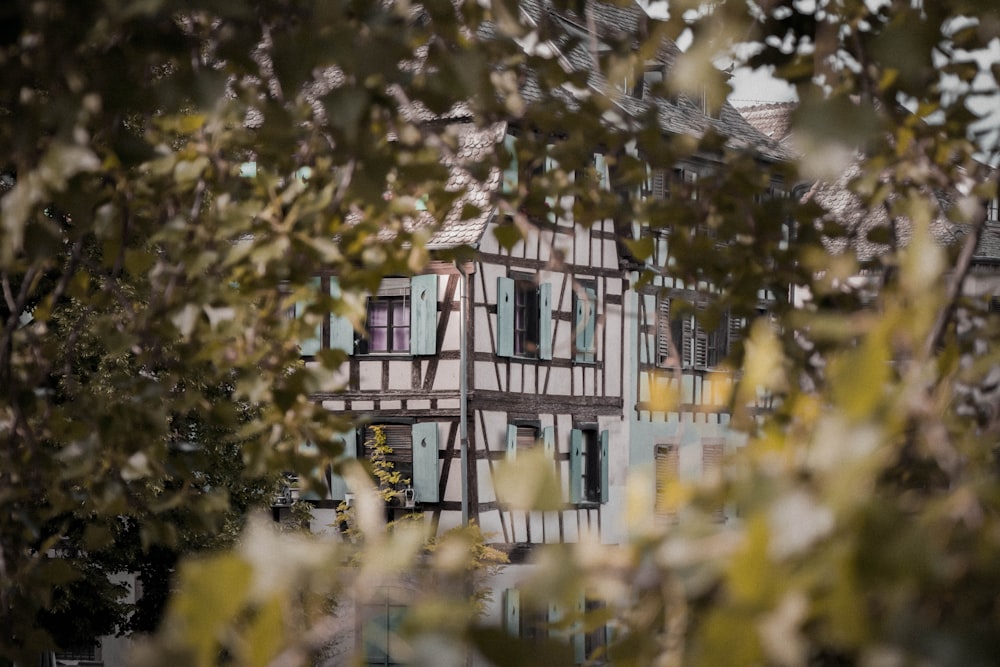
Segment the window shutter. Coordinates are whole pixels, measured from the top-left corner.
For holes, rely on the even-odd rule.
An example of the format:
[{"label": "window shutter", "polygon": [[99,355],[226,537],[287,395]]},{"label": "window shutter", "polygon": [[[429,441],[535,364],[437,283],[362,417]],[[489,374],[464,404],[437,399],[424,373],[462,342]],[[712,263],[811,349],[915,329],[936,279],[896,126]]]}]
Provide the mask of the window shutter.
[{"label": "window shutter", "polygon": [[670,365],[669,360],[676,354],[680,355],[680,349],[675,350],[671,350],[672,330],[670,316],[670,298],[659,298],[657,314],[657,346],[656,353],[657,365],[663,366]]},{"label": "window shutter", "polygon": [[653,169],[650,175],[650,194],[652,198],[661,199],[669,198],[669,187],[666,170],[662,169]]},{"label": "window shutter", "polygon": [[508,462],[516,459],[517,447],[517,426],[509,423],[507,427],[506,444],[506,453]]},{"label": "window shutter", "polygon": [[691,367],[694,357],[694,349],[695,327],[692,314],[684,314],[679,320],[675,320],[671,328],[673,333],[677,333],[678,337],[681,342],[678,346],[678,350],[681,356],[681,367],[686,368]]},{"label": "window shutter", "polygon": [[554,427],[550,426],[542,428],[542,434],[543,450],[547,459],[553,461],[555,460],[555,452]]},{"label": "window shutter", "polygon": [[602,430],[600,433],[600,455],[601,459],[600,464],[601,475],[600,498],[600,503],[607,503],[609,498],[609,430]]},{"label": "window shutter", "polygon": [[244,162],[240,164],[239,172],[239,176],[243,178],[254,178],[257,174],[257,163],[253,160],[248,162]]},{"label": "window shutter", "polygon": [[[550,195],[546,197],[546,203],[548,211],[547,216],[548,221],[552,223],[556,222],[557,217],[556,212],[559,202],[556,196]],[[547,154],[544,161],[544,169],[545,173],[553,172],[559,168],[558,162]],[[552,149],[552,144],[547,147],[547,153],[550,153]]]},{"label": "window shutter", "polygon": [[575,664],[582,664],[586,662],[586,598],[584,594],[580,594],[577,603],[577,616],[581,619],[576,625],[576,631],[573,635],[574,661]]},{"label": "window shutter", "polygon": [[518,192],[518,180],[519,170],[516,149],[516,138],[512,135],[506,134],[504,138],[504,146],[505,150],[509,156],[509,161],[503,171],[501,188],[503,193],[509,194]]},{"label": "window shutter", "polygon": [[412,424],[413,476],[412,480],[416,502],[435,503],[439,501],[438,466],[439,462],[438,445],[438,426],[436,422],[424,422]]},{"label": "window shutter", "polygon": [[668,518],[675,518],[677,508],[672,505],[666,494],[668,485],[675,483],[679,480],[679,446],[675,444],[657,445],[655,452],[655,488],[656,492],[655,505],[655,512],[657,516]]},{"label": "window shutter", "polygon": [[594,164],[597,177],[597,183],[599,188],[603,190],[609,190],[609,175],[607,163],[604,155],[600,153],[594,153]]},{"label": "window shutter", "polygon": [[[702,478],[716,484],[723,471],[724,447],[724,440],[715,438],[705,438],[702,442]],[[712,508],[714,520],[725,521],[724,505],[720,504]]]},{"label": "window shutter", "polygon": [[[357,454],[357,449],[356,445],[357,435],[355,429],[339,434],[336,439],[343,441],[343,448],[342,458],[356,458]],[[330,480],[330,495],[332,499],[343,500],[348,492],[350,491],[344,478],[334,473],[331,473]]]},{"label": "window shutter", "polygon": [[413,276],[410,281],[410,351],[412,355],[432,355],[436,353],[437,321],[437,275],[431,275]]},{"label": "window shutter", "polygon": [[551,284],[547,283],[542,283],[538,287],[539,317],[538,326],[539,342],[539,358],[547,360],[552,360],[552,325],[551,302]]},{"label": "window shutter", "polygon": [[513,279],[500,276],[497,280],[497,356],[506,357],[512,357],[514,345],[514,295],[515,283]]},{"label": "window shutter", "polygon": [[[330,322],[330,333],[329,348],[335,350],[341,350],[349,354],[353,354],[354,350],[354,332],[352,324],[347,318],[336,315],[331,315]],[[330,277],[330,296],[334,299],[339,299],[341,296],[341,291],[337,277]]]},{"label": "window shutter", "polygon": [[583,432],[578,429],[572,429],[571,432],[569,476],[569,503],[576,504],[581,502],[581,496],[583,473],[583,447],[584,439]]},{"label": "window shutter", "polygon": [[596,300],[596,290],[588,285],[582,288],[584,298],[577,298],[576,319],[576,357],[577,361],[591,362],[595,360]]},{"label": "window shutter", "polygon": [[504,630],[511,636],[516,637],[520,637],[520,599],[519,590],[515,589],[506,589],[503,594],[504,612]]},{"label": "window shutter", "polygon": [[733,316],[730,313],[727,318],[727,352],[732,349],[734,345],[742,339],[743,331],[746,326],[746,318]]},{"label": "window shutter", "polygon": [[[322,324],[316,326],[314,334],[300,342],[300,354],[303,356],[313,356],[318,353],[321,348],[322,328]],[[294,317],[297,321],[303,317],[309,305],[314,300],[311,298],[306,301],[299,301],[294,304],[293,311]],[[310,280],[309,285],[310,291],[318,294],[320,286],[320,277],[315,277]]]}]

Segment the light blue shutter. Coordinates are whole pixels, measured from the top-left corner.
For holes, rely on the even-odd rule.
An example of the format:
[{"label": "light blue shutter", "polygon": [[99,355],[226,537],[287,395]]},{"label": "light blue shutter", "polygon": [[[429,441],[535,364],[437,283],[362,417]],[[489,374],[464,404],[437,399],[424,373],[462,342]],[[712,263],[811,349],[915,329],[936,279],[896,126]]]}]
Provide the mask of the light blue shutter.
[{"label": "light blue shutter", "polygon": [[555,460],[555,452],[554,427],[548,426],[542,429],[543,452],[548,460],[553,461]]},{"label": "light blue shutter", "polygon": [[412,430],[413,476],[413,485],[416,502],[433,503],[439,502],[438,467],[439,460],[438,451],[438,426],[436,422],[413,423]]},{"label": "light blue shutter", "polygon": [[[356,458],[357,454],[356,443],[356,431],[352,429],[344,433],[339,434],[338,438],[343,441],[343,448],[342,458]],[[349,491],[346,481],[339,475],[332,473],[330,479],[330,498],[338,500],[343,500]]]},{"label": "light blue shutter", "polygon": [[414,276],[411,280],[410,296],[411,300],[410,315],[410,351],[412,355],[432,355],[436,353],[437,321],[437,275],[428,275]]},{"label": "light blue shutter", "polygon": [[609,175],[606,160],[604,155],[600,153],[594,153],[594,164],[597,176],[598,187],[603,190],[609,190]]},{"label": "light blue shutter", "polygon": [[596,292],[592,287],[582,287],[583,296],[576,299],[575,327],[576,355],[576,361],[591,362],[595,360],[596,301]]},{"label": "light blue shutter", "polygon": [[581,497],[583,470],[583,454],[584,436],[582,431],[578,429],[571,429],[570,453],[569,470],[569,503],[576,504],[581,502]]},{"label": "light blue shutter", "polygon": [[515,589],[506,589],[503,596],[504,606],[504,628],[509,635],[515,637],[520,637],[520,601],[519,590]]},{"label": "light blue shutter", "polygon": [[506,134],[504,138],[504,148],[510,157],[509,161],[503,171],[501,188],[503,193],[509,194],[517,192],[519,171],[516,149],[516,140],[514,136]]},{"label": "light blue shutter", "polygon": [[574,658],[575,664],[583,664],[587,659],[585,642],[586,634],[586,598],[584,594],[581,594],[578,599],[577,606],[577,615],[580,620],[577,623],[577,631],[573,636]]},{"label": "light blue shutter", "polygon": [[[321,348],[322,326],[320,323],[315,330],[314,335],[301,341],[300,346],[300,354],[304,356],[314,356]],[[307,309],[309,304],[313,302],[312,297],[307,301],[296,302],[294,306],[294,315],[297,320],[303,317]],[[318,294],[320,286],[320,277],[315,277],[310,280],[309,285],[311,291]]]},{"label": "light blue shutter", "polygon": [[607,503],[609,495],[609,432],[603,429],[600,433],[600,472],[601,476],[600,499],[600,503]]},{"label": "light blue shutter", "polygon": [[506,455],[508,461],[512,461],[516,458],[517,446],[517,426],[508,423],[506,435]]},{"label": "light blue shutter", "polygon": [[[349,354],[353,354],[354,350],[354,331],[350,321],[344,317],[335,315],[331,315],[330,322],[330,338],[329,345],[330,349],[341,350]],[[331,276],[330,281],[330,296],[334,299],[339,299],[341,296],[341,290],[337,278]]]},{"label": "light blue shutter", "polygon": [[551,298],[551,284],[547,283],[543,283],[538,286],[539,318],[538,326],[539,338],[539,358],[547,360],[552,360],[552,331]]},{"label": "light blue shutter", "polygon": [[497,355],[503,357],[513,357],[514,327],[514,295],[515,283],[513,279],[500,276],[497,280]]}]

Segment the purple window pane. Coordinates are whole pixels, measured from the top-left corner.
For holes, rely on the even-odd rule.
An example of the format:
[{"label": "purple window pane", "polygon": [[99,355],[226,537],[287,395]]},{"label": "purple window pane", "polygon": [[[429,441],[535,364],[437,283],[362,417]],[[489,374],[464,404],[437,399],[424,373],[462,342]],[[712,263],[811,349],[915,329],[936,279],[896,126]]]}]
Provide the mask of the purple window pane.
[{"label": "purple window pane", "polygon": [[409,350],[410,336],[409,326],[405,326],[401,327],[397,327],[393,329],[393,351],[402,352]]},{"label": "purple window pane", "polygon": [[370,301],[368,309],[368,323],[370,328],[379,327],[383,327],[388,326],[389,304],[383,301]]}]

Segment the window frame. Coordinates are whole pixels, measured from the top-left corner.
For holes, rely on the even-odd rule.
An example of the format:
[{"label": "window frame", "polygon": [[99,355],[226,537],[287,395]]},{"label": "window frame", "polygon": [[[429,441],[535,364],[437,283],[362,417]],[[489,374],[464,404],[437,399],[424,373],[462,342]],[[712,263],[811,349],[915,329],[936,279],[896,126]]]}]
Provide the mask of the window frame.
[{"label": "window frame", "polygon": [[539,282],[537,274],[511,272],[509,276],[497,276],[497,356],[529,361],[552,359],[552,324],[551,283]]},{"label": "window frame", "polygon": [[579,423],[570,432],[569,503],[576,505],[599,505],[609,502],[609,430],[600,429],[597,423]]}]

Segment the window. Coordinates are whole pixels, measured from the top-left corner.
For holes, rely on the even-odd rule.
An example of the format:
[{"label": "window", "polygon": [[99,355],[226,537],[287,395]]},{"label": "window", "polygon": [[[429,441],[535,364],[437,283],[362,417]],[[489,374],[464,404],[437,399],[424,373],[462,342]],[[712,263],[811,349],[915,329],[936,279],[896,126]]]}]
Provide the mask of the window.
[{"label": "window", "polygon": [[507,428],[506,441],[506,453],[509,460],[516,459],[518,451],[524,451],[536,448],[540,444],[545,452],[550,458],[554,458],[554,428],[550,426],[541,429],[537,424],[509,424]]},{"label": "window", "polygon": [[596,361],[596,343],[595,339],[596,327],[596,287],[592,284],[583,284],[574,296],[575,300],[574,319],[575,345],[575,358],[576,362],[590,363]]},{"label": "window", "polygon": [[571,430],[569,482],[570,486],[570,502],[574,504],[582,503],[605,503],[608,499],[609,482],[608,473],[608,446],[609,434],[606,430],[598,431],[596,427],[584,427]]},{"label": "window", "polygon": [[[566,609],[557,604],[551,604],[546,607],[529,606],[518,589],[511,588],[503,591],[503,629],[508,635],[532,642],[564,642],[572,652],[572,664],[608,664],[609,629],[607,625],[594,623],[595,617],[601,616],[605,608],[605,603],[581,596],[571,619],[567,619]],[[568,665],[570,653],[567,651],[565,660]],[[567,628],[566,620],[573,620]]]},{"label": "window", "polygon": [[551,333],[551,285],[547,283],[537,284],[531,276],[498,277],[497,328],[497,355],[503,357],[552,359]]},{"label": "window", "polygon": [[986,211],[986,222],[995,222],[1000,221],[1000,199],[996,198],[992,198],[987,202]]},{"label": "window", "polygon": [[[379,427],[386,438],[386,443],[392,450],[386,457],[387,462],[392,464],[392,470],[398,471],[403,479],[409,479],[407,484],[399,483],[397,490],[413,487],[415,503],[439,503],[439,453],[438,424],[434,422],[419,422],[414,424],[388,423],[366,425],[356,432],[352,430],[336,437],[343,443],[345,458],[353,458],[359,455],[358,441],[362,443],[360,454],[366,458],[370,458],[374,443],[375,428]],[[344,479],[330,471],[330,497],[339,500],[344,499],[350,490]]]},{"label": "window", "polygon": [[[423,275],[410,278],[385,278],[375,295],[368,299],[365,336],[357,335],[348,319],[329,312],[316,327],[313,335],[300,342],[301,354],[306,357],[314,356],[324,349],[341,350],[349,354],[407,353],[413,355],[432,355],[436,353],[437,299],[437,275]],[[335,302],[341,298],[341,289],[337,277],[314,277],[311,286],[317,295],[327,293]],[[298,301],[294,306],[292,315],[297,318],[304,316],[310,305],[310,301]]]},{"label": "window", "polygon": [[[724,313],[715,329],[705,330],[697,317],[692,312],[684,312],[680,300],[670,297],[660,297],[657,304],[656,327],[656,365],[665,368],[700,369],[713,368],[721,364],[729,353],[731,345],[740,338],[744,322],[742,318],[733,318]],[[696,302],[696,310],[704,310],[706,305],[704,299]]]},{"label": "window", "polygon": [[669,490],[671,485],[676,484],[679,479],[679,456],[680,448],[678,443],[658,444],[655,451],[655,489],[656,493],[655,504],[655,514],[658,518],[672,520],[676,519],[677,509],[676,497]]},{"label": "window", "polygon": [[384,279],[377,294],[369,298],[367,304],[365,336],[359,339],[359,350],[360,354],[383,353],[407,353],[410,348],[410,290],[409,279]]}]

